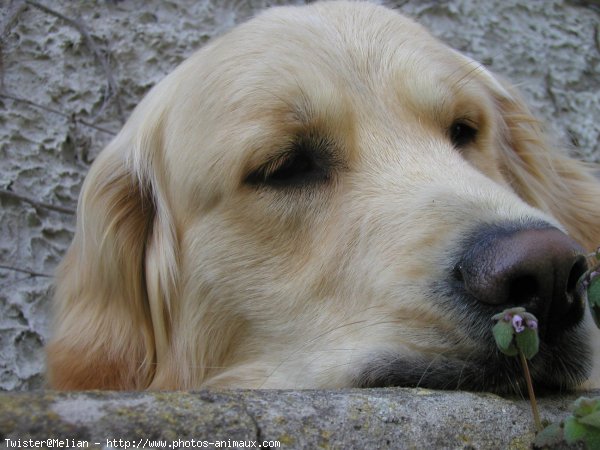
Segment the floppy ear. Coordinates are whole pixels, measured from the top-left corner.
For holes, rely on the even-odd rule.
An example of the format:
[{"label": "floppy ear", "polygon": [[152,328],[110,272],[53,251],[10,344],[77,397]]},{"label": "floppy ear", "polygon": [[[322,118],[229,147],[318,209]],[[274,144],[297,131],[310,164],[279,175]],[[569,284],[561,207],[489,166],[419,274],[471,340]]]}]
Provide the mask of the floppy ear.
[{"label": "floppy ear", "polygon": [[539,122],[535,119],[514,89],[504,83],[504,93],[497,95],[497,103],[503,123],[500,130],[501,150],[500,161],[506,177],[518,195],[529,204],[542,210],[557,219],[574,239],[578,240],[588,251],[595,250],[600,244],[600,182],[593,173],[599,170],[594,165],[575,160],[549,143]]},{"label": "floppy ear", "polygon": [[[58,271],[55,296],[55,330],[47,350],[48,377],[52,387],[60,389],[141,389],[149,386],[154,376],[157,362],[168,346],[169,295],[174,289],[174,277],[177,254],[176,240],[165,200],[160,188],[161,179],[153,175],[159,172],[160,123],[132,117],[123,130],[95,161],[85,181],[79,200],[76,232],[70,248]],[[152,267],[147,267],[147,258],[153,259]]]}]

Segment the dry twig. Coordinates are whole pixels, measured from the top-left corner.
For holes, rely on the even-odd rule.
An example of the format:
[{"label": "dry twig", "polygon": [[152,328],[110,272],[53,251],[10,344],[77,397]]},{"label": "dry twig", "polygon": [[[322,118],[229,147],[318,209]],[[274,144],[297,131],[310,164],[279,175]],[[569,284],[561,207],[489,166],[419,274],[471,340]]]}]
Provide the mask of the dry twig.
[{"label": "dry twig", "polygon": [[38,272],[32,271],[28,269],[24,269],[11,266],[2,264],[0,264],[0,268],[1,270],[5,270],[28,274],[32,277],[42,277],[51,278],[54,276],[53,275],[45,273]]},{"label": "dry twig", "polygon": [[97,130],[104,133],[114,136],[116,133],[108,129],[96,125],[79,118],[74,114],[68,114],[58,110],[49,107],[44,105],[39,104],[27,99],[13,96],[8,94],[0,93],[0,97],[9,99],[18,102],[26,104],[32,107],[36,108],[55,114],[59,115],[68,119],[74,122]]},{"label": "dry twig", "polygon": [[18,200],[29,204],[33,206],[34,208],[39,209],[39,208],[56,211],[62,213],[71,215],[75,215],[76,211],[73,209],[65,207],[50,204],[37,201],[29,197],[15,193],[11,191],[4,189],[0,189],[0,195],[6,197]]}]

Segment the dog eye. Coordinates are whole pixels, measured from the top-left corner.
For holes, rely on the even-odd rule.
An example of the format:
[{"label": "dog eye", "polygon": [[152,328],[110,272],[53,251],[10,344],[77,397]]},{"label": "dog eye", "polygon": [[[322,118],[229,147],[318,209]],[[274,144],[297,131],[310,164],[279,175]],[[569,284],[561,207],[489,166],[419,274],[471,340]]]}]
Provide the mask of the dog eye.
[{"label": "dog eye", "polygon": [[268,162],[257,170],[251,173],[246,179],[247,183],[255,185],[267,185],[273,187],[296,187],[306,184],[310,182],[323,181],[327,178],[327,173],[311,154],[303,149],[295,149]]},{"label": "dog eye", "polygon": [[270,167],[266,174],[266,181],[272,184],[296,184],[308,177],[315,169],[314,161],[305,152],[292,152],[292,153],[281,158]]},{"label": "dog eye", "polygon": [[457,121],[452,124],[449,130],[450,139],[455,147],[460,149],[465,147],[468,145],[473,143],[477,137],[478,131],[475,127],[463,121]]},{"label": "dog eye", "polygon": [[248,184],[281,189],[288,188],[299,188],[309,185],[327,182],[333,176],[335,167],[342,166],[337,157],[336,147],[331,139],[326,136],[312,132],[299,135],[279,153],[273,156],[265,163],[250,173],[244,181]]}]

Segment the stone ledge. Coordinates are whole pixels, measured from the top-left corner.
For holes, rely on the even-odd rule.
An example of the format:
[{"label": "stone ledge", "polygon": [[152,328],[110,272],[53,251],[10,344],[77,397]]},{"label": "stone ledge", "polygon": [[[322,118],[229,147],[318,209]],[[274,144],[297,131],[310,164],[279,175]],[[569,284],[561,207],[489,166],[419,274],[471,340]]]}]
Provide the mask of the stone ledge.
[{"label": "stone ledge", "polygon": [[[91,447],[139,447],[140,442],[164,440],[169,445],[173,440],[191,448],[192,440],[225,441],[228,448],[233,448],[233,441],[280,441],[282,448],[393,448],[397,449],[430,448],[478,449],[529,448],[534,434],[529,402],[524,400],[511,400],[488,394],[390,388],[385,389],[312,390],[300,391],[253,391],[247,390],[180,392],[102,392],[98,391],[69,393],[50,391],[0,393],[0,448],[11,448],[10,444],[20,439],[22,448],[30,443],[24,440],[68,439],[67,444],[76,446],[78,441],[88,441]],[[567,415],[569,406],[579,395],[542,398],[540,402],[542,418],[551,421],[559,421]],[[599,396],[600,391],[587,392],[586,396]],[[47,446],[58,447],[56,441]]]}]

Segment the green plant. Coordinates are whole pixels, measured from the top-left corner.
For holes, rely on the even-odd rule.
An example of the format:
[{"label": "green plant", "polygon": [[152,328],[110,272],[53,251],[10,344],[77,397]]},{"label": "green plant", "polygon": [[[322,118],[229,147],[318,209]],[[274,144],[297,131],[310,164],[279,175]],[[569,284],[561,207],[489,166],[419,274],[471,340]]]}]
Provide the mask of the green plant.
[{"label": "green plant", "polygon": [[581,397],[575,401],[571,408],[572,414],[559,423],[550,425],[540,432],[536,437],[534,445],[541,448],[546,447],[550,447],[555,448],[564,443],[571,445],[582,443],[585,449],[600,449],[600,398],[588,399],[590,398]]},{"label": "green plant", "polygon": [[597,326],[600,328],[600,247],[595,251],[597,252],[588,255],[588,259],[595,261],[595,265],[580,278],[577,284],[577,289],[579,294],[588,304],[593,318]]},{"label": "green plant", "polygon": [[[533,358],[539,349],[538,324],[537,319],[523,308],[518,307],[508,309],[492,317],[497,322],[492,329],[497,346],[503,353],[509,356],[519,355],[523,368],[533,412],[534,419],[538,433],[534,442],[534,448],[560,448],[563,444],[582,446],[587,449],[600,449],[600,398],[591,398],[581,397],[575,401],[571,408],[571,414],[559,423],[551,424],[542,430],[541,422],[534,394],[533,387],[528,367],[527,360]],[[577,290],[583,301],[587,303],[595,323],[600,329],[600,248],[595,252],[589,255],[595,262],[590,269],[583,274],[577,283]]]},{"label": "green plant", "polygon": [[506,309],[501,313],[495,315],[491,318],[496,322],[492,330],[497,345],[501,352],[509,356],[519,356],[520,358],[527,386],[535,424],[537,431],[541,431],[542,427],[539,412],[527,361],[537,354],[539,349],[538,322],[533,314],[526,312],[525,308],[519,307]]}]

